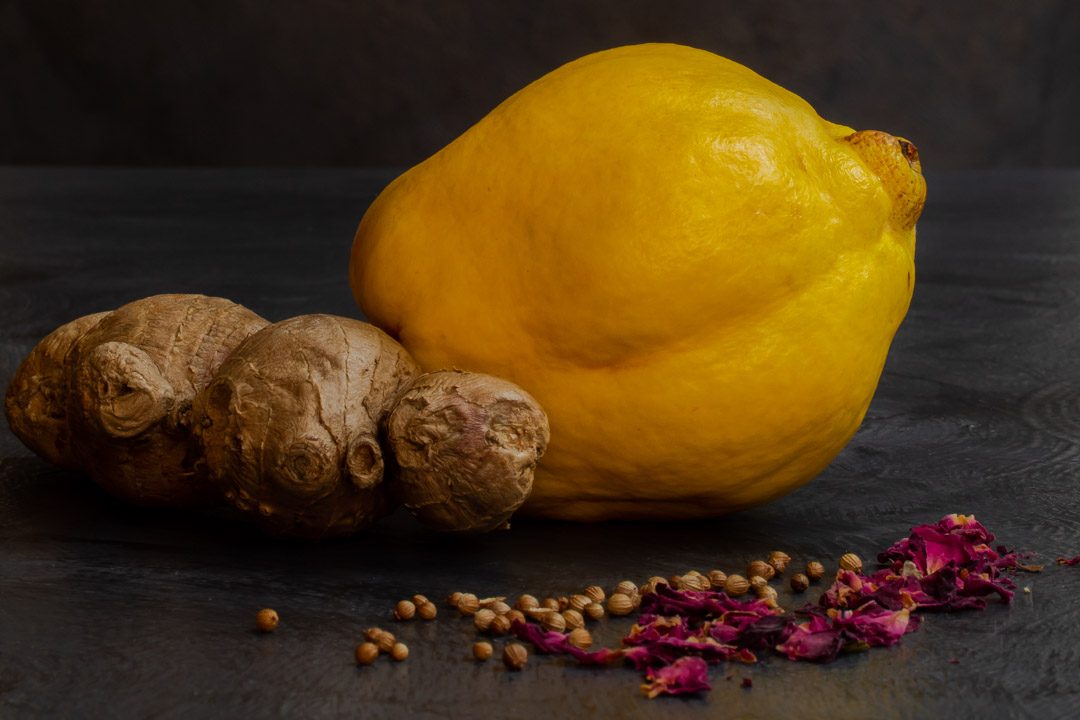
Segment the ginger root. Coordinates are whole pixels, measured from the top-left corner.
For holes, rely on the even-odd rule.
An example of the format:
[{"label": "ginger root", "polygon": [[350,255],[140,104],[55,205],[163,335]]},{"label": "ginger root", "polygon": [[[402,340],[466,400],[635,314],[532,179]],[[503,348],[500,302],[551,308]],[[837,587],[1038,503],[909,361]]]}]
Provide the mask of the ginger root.
[{"label": "ginger root", "polygon": [[531,492],[534,470],[550,439],[547,416],[535,399],[513,383],[488,375],[455,371],[440,371],[422,375],[403,394],[391,412],[387,425],[388,439],[400,468],[395,487],[400,499],[417,518],[435,529],[451,532],[483,532],[506,526],[509,517],[525,502]]},{"label": "ginger root", "polygon": [[223,499],[273,533],[312,538],[349,535],[389,513],[399,498],[420,521],[445,532],[481,532],[501,527],[530,494],[534,468],[549,441],[548,417],[533,398],[512,383],[484,375],[446,370],[425,375],[403,347],[370,323],[328,315],[304,315],[273,324],[229,300],[198,295],[158,295],[69,322],[44,338],[21,364],[7,392],[5,408],[11,429],[32,450],[62,468],[85,471],[102,487],[121,499],[144,506],[192,507]]},{"label": "ginger root", "polygon": [[138,505],[179,507],[205,504],[214,494],[192,467],[188,415],[194,395],[205,386],[223,359],[241,340],[268,323],[250,310],[225,299],[196,295],[173,294],[153,296],[132,302],[112,312],[83,317],[52,332],[31,352],[9,387],[6,408],[13,429],[28,446],[62,467],[85,470],[105,491]]},{"label": "ginger root", "polygon": [[193,422],[209,477],[224,488],[225,499],[272,532],[313,538],[348,535],[392,510],[382,486],[385,461],[378,440],[379,428],[402,389],[420,373],[419,367],[399,344],[371,324],[331,315],[305,315],[276,323],[249,337],[221,366],[215,378],[194,403]]}]

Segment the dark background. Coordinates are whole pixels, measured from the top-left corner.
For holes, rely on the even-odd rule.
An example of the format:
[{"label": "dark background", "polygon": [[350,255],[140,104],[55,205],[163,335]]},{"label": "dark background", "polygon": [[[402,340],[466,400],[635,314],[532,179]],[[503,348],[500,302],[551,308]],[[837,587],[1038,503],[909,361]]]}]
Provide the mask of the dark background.
[{"label": "dark background", "polygon": [[908,137],[918,145],[928,168],[1077,165],[1080,160],[1080,140],[1074,126],[1080,114],[1080,4],[1069,0],[860,2],[704,2],[615,0],[469,3],[325,0],[0,0],[0,164],[306,164],[403,166],[417,162],[456,136],[513,91],[566,61],[607,47],[647,41],[671,41],[702,47],[736,59],[809,100],[824,117],[855,127],[882,129]]}]

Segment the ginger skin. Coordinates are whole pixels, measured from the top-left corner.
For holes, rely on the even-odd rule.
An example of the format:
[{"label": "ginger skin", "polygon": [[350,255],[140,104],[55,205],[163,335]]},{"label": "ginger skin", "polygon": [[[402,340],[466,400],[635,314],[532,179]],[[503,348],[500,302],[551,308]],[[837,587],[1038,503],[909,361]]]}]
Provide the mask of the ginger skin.
[{"label": "ginger skin", "polygon": [[385,462],[378,440],[379,429],[397,396],[421,370],[402,347],[380,330],[361,321],[327,315],[304,315],[276,323],[251,336],[222,364],[215,378],[194,402],[193,423],[209,478],[221,487],[226,500],[273,533],[311,538],[346,536],[372,523],[392,509],[382,484]]},{"label": "ginger skin", "polygon": [[387,425],[388,439],[400,469],[394,484],[399,498],[416,517],[431,527],[445,532],[479,533],[507,526],[508,518],[525,502],[531,492],[534,470],[550,439],[547,416],[534,398],[513,383],[487,375],[457,371],[439,371],[420,376],[400,398],[391,413]]}]

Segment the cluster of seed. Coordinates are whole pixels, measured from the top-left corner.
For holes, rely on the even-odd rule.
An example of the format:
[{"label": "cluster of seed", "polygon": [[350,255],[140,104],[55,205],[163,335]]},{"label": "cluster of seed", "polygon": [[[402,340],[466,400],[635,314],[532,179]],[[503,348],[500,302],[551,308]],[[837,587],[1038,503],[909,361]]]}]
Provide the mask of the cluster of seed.
[{"label": "cluster of seed", "polygon": [[404,643],[398,642],[393,634],[378,627],[371,627],[365,633],[365,641],[360,643],[355,650],[356,662],[361,665],[369,665],[375,661],[380,654],[387,654],[395,661],[404,661],[409,656],[409,649]]},{"label": "cluster of seed", "polygon": [[[518,595],[511,607],[505,596],[480,598],[473,593],[454,592],[447,599],[447,605],[464,617],[471,617],[477,631],[495,637],[509,635],[513,621],[533,620],[549,631],[568,632],[568,642],[586,651],[593,645],[592,635],[585,626],[588,621],[597,621],[608,615],[619,617],[628,615],[639,608],[643,596],[656,592],[658,585],[665,584],[680,590],[722,590],[733,598],[752,591],[771,607],[778,608],[778,592],[768,582],[783,575],[790,565],[791,557],[782,551],[774,551],[765,559],[748,562],[745,575],[712,570],[705,574],[694,569],[668,578],[653,576],[640,586],[629,580],[620,581],[609,594],[600,586],[590,585],[577,594],[539,599],[531,594]],[[390,632],[373,626],[366,631],[364,640],[355,649],[356,663],[369,666],[383,653],[396,661],[405,661],[410,649]],[[416,617],[426,620],[434,620],[438,613],[436,605],[423,595],[417,594],[396,604],[393,610],[394,620],[409,621]],[[795,573],[789,578],[793,592],[800,593],[825,576],[825,566],[819,561],[809,561],[803,572]],[[528,649],[520,643],[508,642],[503,649],[502,659],[508,670],[520,670],[528,663]],[[256,614],[256,628],[263,632],[273,632],[279,625],[278,613],[270,608],[264,608]],[[472,656],[479,661],[487,661],[494,653],[492,642],[480,639],[472,645]],[[839,559],[839,570],[862,572],[862,561],[856,554],[848,552]]]},{"label": "cluster of seed", "polygon": [[437,609],[436,605],[423,595],[418,594],[413,596],[411,600],[402,600],[397,603],[393,612],[394,620],[407,621],[417,617],[423,620],[432,620],[436,618],[437,614]]}]

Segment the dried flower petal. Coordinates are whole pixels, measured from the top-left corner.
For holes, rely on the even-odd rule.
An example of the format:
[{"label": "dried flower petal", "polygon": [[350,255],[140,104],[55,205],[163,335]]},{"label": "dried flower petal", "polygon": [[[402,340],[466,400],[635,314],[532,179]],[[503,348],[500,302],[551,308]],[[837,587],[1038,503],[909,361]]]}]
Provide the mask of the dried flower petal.
[{"label": "dried flower petal", "polygon": [[696,657],[685,657],[677,660],[670,665],[656,669],[650,669],[646,676],[646,682],[641,686],[644,693],[650,698],[654,698],[662,694],[671,695],[679,695],[696,693],[711,690],[708,682],[706,662]]},{"label": "dried flower petal", "polygon": [[1057,564],[1067,566],[1074,566],[1080,564],[1080,555],[1070,558],[1062,557],[1058,557],[1056,560]]}]

